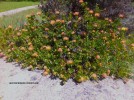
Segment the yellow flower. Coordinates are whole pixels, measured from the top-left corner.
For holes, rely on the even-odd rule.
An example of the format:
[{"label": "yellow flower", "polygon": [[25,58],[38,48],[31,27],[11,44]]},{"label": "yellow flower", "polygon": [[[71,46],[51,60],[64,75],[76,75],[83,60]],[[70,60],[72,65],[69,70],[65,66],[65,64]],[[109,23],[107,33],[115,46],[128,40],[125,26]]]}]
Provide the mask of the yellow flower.
[{"label": "yellow flower", "polygon": [[107,40],[107,37],[103,37],[103,40]]},{"label": "yellow flower", "polygon": [[30,41],[28,44],[29,46],[33,44],[31,43]]},{"label": "yellow flower", "polygon": [[128,28],[126,27],[122,27],[121,30],[124,31],[128,31]]},{"label": "yellow flower", "polygon": [[46,50],[50,51],[51,50],[51,46],[46,46],[46,48],[45,46]]}]

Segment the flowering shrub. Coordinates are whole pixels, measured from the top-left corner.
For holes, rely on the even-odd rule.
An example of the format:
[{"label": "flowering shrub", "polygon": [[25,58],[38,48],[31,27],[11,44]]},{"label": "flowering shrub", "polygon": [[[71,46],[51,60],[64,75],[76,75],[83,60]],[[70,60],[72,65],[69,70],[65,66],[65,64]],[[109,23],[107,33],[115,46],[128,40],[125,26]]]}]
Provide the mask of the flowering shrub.
[{"label": "flowering shrub", "polygon": [[130,66],[132,62],[133,57],[134,43],[129,44],[126,40],[124,33],[129,29],[125,27],[121,27],[119,19],[112,21],[110,18],[100,19],[99,9],[91,10],[87,7],[86,3],[80,2],[83,12],[83,16],[78,12],[73,12],[75,13],[70,12],[68,18],[64,15],[59,16],[60,12],[56,11],[54,15],[43,15],[40,11],[35,15],[27,16],[27,22],[22,29],[17,28],[13,29],[10,25],[6,30],[2,31],[3,35],[1,36],[2,44],[0,44],[1,49],[5,52],[8,61],[15,61],[19,63],[24,67],[28,67],[32,70],[36,68],[39,69],[44,70],[43,75],[47,75],[49,74],[54,77],[58,77],[65,82],[70,78],[77,82],[81,82],[85,81],[89,79],[95,79],[105,78],[112,75],[116,77],[122,77],[120,78],[128,77],[132,77],[131,72],[131,68]]}]

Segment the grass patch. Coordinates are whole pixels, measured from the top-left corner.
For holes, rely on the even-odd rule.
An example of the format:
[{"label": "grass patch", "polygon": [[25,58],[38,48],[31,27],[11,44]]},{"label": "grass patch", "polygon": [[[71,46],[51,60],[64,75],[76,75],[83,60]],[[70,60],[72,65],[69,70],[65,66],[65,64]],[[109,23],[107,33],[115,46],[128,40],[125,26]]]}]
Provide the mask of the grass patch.
[{"label": "grass patch", "polygon": [[0,19],[0,23],[1,21],[0,26],[1,27],[7,27],[8,25],[12,25],[14,27],[22,27],[26,21],[26,15],[30,14],[31,13],[37,13],[35,12],[39,11],[39,9],[32,9],[25,11],[18,13],[17,13],[13,15],[2,17]]},{"label": "grass patch", "polygon": [[[5,11],[14,9],[23,7],[35,5],[39,4],[39,2],[0,2],[0,12],[4,12]],[[9,7],[9,5],[10,5],[10,6]]]}]

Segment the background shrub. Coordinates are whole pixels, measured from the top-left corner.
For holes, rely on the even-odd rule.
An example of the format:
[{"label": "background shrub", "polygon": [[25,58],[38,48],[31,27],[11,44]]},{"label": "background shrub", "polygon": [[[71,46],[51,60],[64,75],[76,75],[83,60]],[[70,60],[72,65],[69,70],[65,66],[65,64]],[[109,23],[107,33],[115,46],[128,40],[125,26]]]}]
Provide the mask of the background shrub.
[{"label": "background shrub", "polygon": [[[88,3],[88,7],[91,9],[95,9],[97,4],[101,10],[101,16],[102,18],[106,18],[106,17],[114,19],[118,17],[120,13],[121,14],[123,15],[125,19],[122,22],[123,25],[129,28],[129,32],[128,33],[132,32],[133,30],[134,32],[134,25],[130,23],[132,23],[134,19],[134,17],[127,16],[130,15],[134,15],[134,9],[132,5],[132,0],[81,0]],[[47,3],[42,6],[42,10],[45,12],[49,12],[54,13],[56,9],[57,10],[61,12],[63,12],[63,13],[68,15],[68,13],[73,12],[79,11],[82,15],[83,13],[82,9],[79,3],[79,1],[82,1],[80,0],[46,0]],[[128,24],[129,23],[131,24]]]}]

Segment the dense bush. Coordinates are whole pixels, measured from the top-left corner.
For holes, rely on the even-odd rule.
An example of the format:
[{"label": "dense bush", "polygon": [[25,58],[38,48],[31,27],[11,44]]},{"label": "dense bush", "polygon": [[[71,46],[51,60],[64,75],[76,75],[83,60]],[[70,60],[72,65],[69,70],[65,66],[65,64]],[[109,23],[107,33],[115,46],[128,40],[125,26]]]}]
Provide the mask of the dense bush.
[{"label": "dense bush", "polygon": [[19,63],[24,67],[29,67],[31,70],[36,68],[44,70],[43,76],[49,74],[53,77],[58,77],[64,81],[66,81],[70,78],[78,82],[82,82],[91,79],[95,79],[104,78],[110,75],[123,78],[126,77],[132,77],[131,72],[131,68],[132,60],[134,56],[133,52],[134,48],[134,43],[129,44],[126,40],[124,33],[128,30],[126,27],[122,27],[119,18],[113,21],[108,18],[104,19],[100,19],[100,15],[98,7],[94,10],[96,11],[91,10],[87,7],[87,3],[80,3],[82,13],[82,17],[80,12],[70,12],[67,16],[58,11],[55,11],[55,14],[41,14],[41,12],[37,13],[38,16],[35,15],[27,16],[28,21],[22,29],[17,28],[13,29],[11,25],[5,30],[1,30],[3,34],[0,36],[1,42],[0,46],[2,51],[7,55],[8,61],[15,61]]}]

